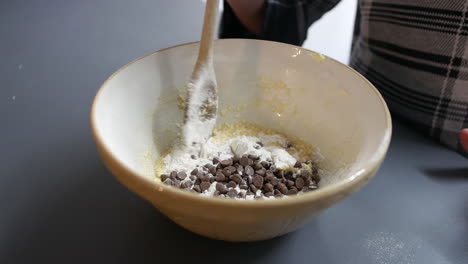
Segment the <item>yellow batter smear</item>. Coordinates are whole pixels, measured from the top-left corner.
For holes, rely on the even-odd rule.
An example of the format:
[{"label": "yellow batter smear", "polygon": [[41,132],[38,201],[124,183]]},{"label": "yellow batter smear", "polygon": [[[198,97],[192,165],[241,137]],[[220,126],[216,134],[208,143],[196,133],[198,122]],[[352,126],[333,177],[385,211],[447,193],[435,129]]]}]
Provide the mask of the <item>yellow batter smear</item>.
[{"label": "yellow batter smear", "polygon": [[273,80],[269,79],[264,76],[260,76],[257,82],[257,87],[263,89],[272,90],[281,91],[285,92],[289,97],[291,93],[291,88],[287,86],[287,85],[284,81],[280,80]]},{"label": "yellow batter smear", "polygon": [[177,105],[179,109],[184,110],[186,107],[186,102],[185,98],[182,94],[178,94],[177,99]]}]

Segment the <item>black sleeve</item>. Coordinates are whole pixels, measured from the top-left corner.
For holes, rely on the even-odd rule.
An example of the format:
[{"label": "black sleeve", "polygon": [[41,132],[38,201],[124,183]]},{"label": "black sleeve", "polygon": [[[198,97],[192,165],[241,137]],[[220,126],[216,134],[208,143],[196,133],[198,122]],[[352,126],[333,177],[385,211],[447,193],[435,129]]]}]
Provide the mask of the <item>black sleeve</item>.
[{"label": "black sleeve", "polygon": [[262,31],[258,36],[250,32],[242,25],[229,5],[225,0],[224,3],[224,10],[221,21],[220,32],[220,38],[251,38],[276,41],[297,45],[302,45],[307,36],[307,31],[311,24],[316,21],[340,2],[340,0],[267,0],[266,5],[265,16]]}]

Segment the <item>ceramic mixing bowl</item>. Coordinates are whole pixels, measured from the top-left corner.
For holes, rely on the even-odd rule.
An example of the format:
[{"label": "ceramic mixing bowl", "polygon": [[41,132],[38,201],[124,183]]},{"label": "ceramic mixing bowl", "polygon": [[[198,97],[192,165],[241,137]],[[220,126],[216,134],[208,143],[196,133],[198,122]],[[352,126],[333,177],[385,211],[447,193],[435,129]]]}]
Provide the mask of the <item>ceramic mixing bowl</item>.
[{"label": "ceramic mixing bowl", "polygon": [[197,56],[198,43],[185,44],[150,53],[125,65],[109,77],[100,88],[93,103],[91,114],[92,133],[103,162],[117,179],[135,193],[150,202],[161,212],[181,226],[191,231],[211,238],[229,241],[251,241],[262,240],[285,234],[301,227],[319,212],[347,197],[367,183],[377,171],[386,154],[391,136],[391,118],[385,102],[372,84],[351,68],[325,56],[299,47],[274,42],[240,39],[216,40],[214,61],[219,90],[219,123],[228,122],[246,121],[277,130],[291,136],[298,137],[310,144],[323,158],[319,165],[324,170],[319,189],[302,195],[281,199],[252,201],[205,197],[162,184],[155,174],[155,161],[159,155],[168,149],[177,137],[183,115],[178,97],[185,94],[184,90]]}]

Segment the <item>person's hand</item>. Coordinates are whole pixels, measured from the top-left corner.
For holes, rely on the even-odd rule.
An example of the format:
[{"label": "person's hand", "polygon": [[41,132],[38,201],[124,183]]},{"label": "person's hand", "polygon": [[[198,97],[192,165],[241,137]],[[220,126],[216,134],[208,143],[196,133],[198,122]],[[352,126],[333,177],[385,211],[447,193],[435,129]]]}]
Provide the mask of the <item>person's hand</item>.
[{"label": "person's hand", "polygon": [[459,134],[459,139],[461,143],[461,144],[465,150],[466,151],[468,152],[468,128],[464,128],[466,129],[461,130]]}]

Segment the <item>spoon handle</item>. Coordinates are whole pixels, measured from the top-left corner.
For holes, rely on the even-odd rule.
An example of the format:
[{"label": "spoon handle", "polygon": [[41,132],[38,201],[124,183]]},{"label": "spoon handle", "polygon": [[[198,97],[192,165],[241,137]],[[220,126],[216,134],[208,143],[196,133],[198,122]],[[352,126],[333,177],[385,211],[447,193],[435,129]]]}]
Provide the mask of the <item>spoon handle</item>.
[{"label": "spoon handle", "polygon": [[217,20],[219,5],[219,0],[207,0],[205,9],[204,20],[200,45],[198,57],[194,69],[194,73],[198,72],[198,71],[205,66],[211,67],[212,63],[213,55],[213,47],[215,35],[217,28]]}]

